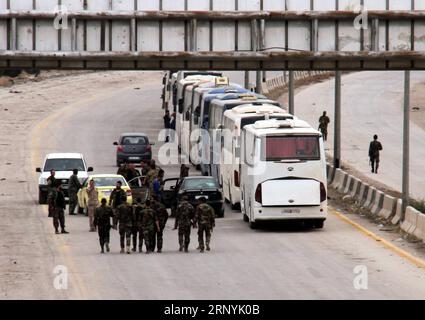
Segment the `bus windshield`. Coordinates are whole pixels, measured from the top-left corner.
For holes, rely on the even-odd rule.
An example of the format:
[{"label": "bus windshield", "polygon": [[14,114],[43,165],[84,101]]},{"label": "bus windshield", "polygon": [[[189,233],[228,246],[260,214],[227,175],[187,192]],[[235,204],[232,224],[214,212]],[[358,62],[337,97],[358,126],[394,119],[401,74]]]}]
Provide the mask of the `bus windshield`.
[{"label": "bus windshield", "polygon": [[290,136],[280,137],[270,136],[265,138],[265,147],[263,153],[263,158],[267,161],[297,160],[320,160],[319,136]]}]

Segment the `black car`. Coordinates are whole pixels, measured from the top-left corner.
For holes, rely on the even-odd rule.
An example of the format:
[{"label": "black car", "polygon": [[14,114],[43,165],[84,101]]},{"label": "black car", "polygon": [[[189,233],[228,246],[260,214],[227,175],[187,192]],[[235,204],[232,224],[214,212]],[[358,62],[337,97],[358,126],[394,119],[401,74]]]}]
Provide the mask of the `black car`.
[{"label": "black car", "polygon": [[175,209],[183,196],[188,196],[190,202],[195,208],[199,203],[199,199],[203,197],[207,198],[207,203],[212,206],[217,217],[224,217],[224,208],[222,191],[215,178],[203,176],[195,176],[193,177],[187,177],[182,180],[177,178],[173,179],[168,179],[164,181],[162,200],[164,204],[167,208]]},{"label": "black car", "polygon": [[116,155],[116,164],[118,167],[125,162],[130,163],[139,163],[143,161],[148,162],[152,159],[152,149],[153,143],[150,143],[149,139],[147,135],[142,133],[123,133],[120,138],[118,142],[114,142],[114,145],[117,146]]}]

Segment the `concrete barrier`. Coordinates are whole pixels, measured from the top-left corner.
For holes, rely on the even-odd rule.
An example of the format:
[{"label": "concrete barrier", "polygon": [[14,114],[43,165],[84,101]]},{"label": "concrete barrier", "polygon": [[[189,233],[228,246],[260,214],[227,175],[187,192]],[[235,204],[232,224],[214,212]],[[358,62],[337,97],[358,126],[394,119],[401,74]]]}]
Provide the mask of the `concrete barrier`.
[{"label": "concrete barrier", "polygon": [[368,193],[370,187],[367,183],[361,182],[359,193],[357,194],[356,199],[359,205],[362,206],[365,201],[366,201]]},{"label": "concrete barrier", "polygon": [[360,191],[361,185],[362,183],[360,179],[354,178],[353,188],[352,189],[350,193],[350,194],[352,197],[352,198],[356,199]]},{"label": "concrete barrier", "polygon": [[396,202],[397,204],[396,198],[393,197],[388,195],[384,195],[383,203],[382,208],[379,212],[378,215],[383,218],[388,220],[394,216],[396,209]]},{"label": "concrete barrier", "polygon": [[374,201],[376,194],[377,189],[373,187],[370,187],[367,194],[366,200],[363,202],[362,207],[367,208],[365,209],[370,209]]},{"label": "concrete barrier", "polygon": [[355,179],[352,175],[348,175],[348,177],[347,182],[343,191],[344,194],[350,194],[351,189],[352,190],[354,183],[354,179]]},{"label": "concrete barrier", "polygon": [[425,241],[425,214],[421,213],[419,213],[417,222],[417,226],[414,232],[414,236],[423,241]]},{"label": "concrete barrier", "polygon": [[337,188],[338,192],[343,193],[344,193],[344,190],[346,185],[348,181],[349,176],[346,172],[342,171],[343,172],[343,176],[342,181]]},{"label": "concrete barrier", "polygon": [[418,218],[420,213],[415,209],[414,208],[409,206],[406,209],[405,219],[401,225],[401,229],[407,233],[413,235],[416,229],[417,225]]},{"label": "concrete barrier", "polygon": [[338,189],[339,186],[343,183],[344,179],[345,176],[343,171],[340,169],[336,169],[335,171],[335,175],[333,181],[331,185],[334,189]]},{"label": "concrete barrier", "polygon": [[402,206],[402,201],[401,199],[397,199],[395,211],[395,214],[391,221],[392,224],[395,225],[399,224],[401,218]]},{"label": "concrete barrier", "polygon": [[382,208],[385,195],[384,193],[376,189],[375,198],[371,207],[371,212],[373,216],[378,215]]}]

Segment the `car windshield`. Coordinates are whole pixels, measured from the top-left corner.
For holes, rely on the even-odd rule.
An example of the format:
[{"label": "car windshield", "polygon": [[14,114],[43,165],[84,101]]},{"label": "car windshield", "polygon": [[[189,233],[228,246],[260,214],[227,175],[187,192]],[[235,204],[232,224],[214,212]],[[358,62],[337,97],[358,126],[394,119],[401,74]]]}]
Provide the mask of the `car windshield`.
[{"label": "car windshield", "polygon": [[266,161],[295,160],[320,160],[319,138],[317,136],[281,137],[275,137],[271,136],[266,138],[265,155]]},{"label": "car windshield", "polygon": [[124,137],[123,136],[121,145],[146,145],[147,143],[147,138],[142,136],[130,136],[126,137]]},{"label": "car windshield", "polygon": [[[120,177],[94,177],[89,180],[93,179],[95,182],[95,186],[98,187],[114,187],[118,181],[121,181],[123,187],[127,187],[127,183],[124,178]],[[89,182],[86,182],[86,186],[87,184]]]},{"label": "car windshield", "polygon": [[80,171],[86,171],[83,160],[81,159],[47,159],[44,168],[44,172],[48,172],[52,170],[59,171],[72,171],[76,169]]},{"label": "car windshield", "polygon": [[185,180],[182,188],[185,189],[194,189],[198,190],[203,189],[207,189],[218,188],[217,181],[213,178],[209,179],[187,179]]}]

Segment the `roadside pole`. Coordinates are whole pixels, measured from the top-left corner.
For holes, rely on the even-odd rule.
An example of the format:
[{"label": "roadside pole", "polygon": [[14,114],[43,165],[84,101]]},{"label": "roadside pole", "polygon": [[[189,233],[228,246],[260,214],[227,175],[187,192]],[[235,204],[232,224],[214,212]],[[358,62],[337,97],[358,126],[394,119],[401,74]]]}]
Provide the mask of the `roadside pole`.
[{"label": "roadside pole", "polygon": [[335,107],[334,118],[335,116],[334,123],[334,168],[340,168],[341,150],[341,71],[335,71]]},{"label": "roadside pole", "polygon": [[249,88],[250,82],[250,71],[245,71],[244,80],[244,87],[247,89],[251,89]]},{"label": "roadside pole", "polygon": [[410,145],[410,71],[405,71],[404,80],[404,108],[403,131],[403,159],[402,182],[402,204],[401,221],[404,221],[405,217],[405,213],[406,209],[409,204],[409,177]]},{"label": "roadside pole", "polygon": [[289,102],[288,100],[289,109],[289,113],[293,115],[294,115],[295,110],[294,103],[294,71],[289,71],[289,75],[288,96]]}]

